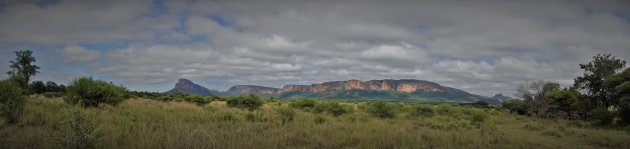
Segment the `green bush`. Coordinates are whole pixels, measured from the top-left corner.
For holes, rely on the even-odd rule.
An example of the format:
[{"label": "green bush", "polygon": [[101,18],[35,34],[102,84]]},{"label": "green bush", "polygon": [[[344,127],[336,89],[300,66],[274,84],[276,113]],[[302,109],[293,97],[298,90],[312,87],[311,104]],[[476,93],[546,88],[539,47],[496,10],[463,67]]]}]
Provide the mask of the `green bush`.
[{"label": "green bush", "polygon": [[613,124],[612,123],[615,117],[615,115],[611,112],[604,108],[597,108],[592,110],[588,113],[588,117],[595,121],[595,123],[605,125]]},{"label": "green bush", "polygon": [[317,103],[315,100],[307,99],[302,99],[304,100],[300,100],[290,103],[289,105],[292,107],[300,109],[311,108],[311,109],[314,108]]},{"label": "green bush", "polygon": [[125,88],[121,86],[117,86],[112,83],[107,83],[107,82],[86,77],[82,77],[73,81],[68,88],[66,95],[64,99],[67,103],[75,105],[78,104],[84,107],[98,107],[98,105],[102,103],[109,104],[114,106],[123,101],[126,93],[127,92]]},{"label": "green bush", "polygon": [[63,148],[96,148],[96,141],[101,135],[98,130],[99,126],[98,122],[92,119],[79,109],[72,109],[69,114],[66,120],[63,121],[60,127],[60,131],[57,135],[55,139],[59,145]]},{"label": "green bush", "polygon": [[263,102],[259,97],[253,94],[248,95],[250,96],[238,96],[227,100],[227,105],[231,107],[234,107],[245,108],[251,111],[257,109],[262,106]]},{"label": "green bush", "polygon": [[190,94],[183,98],[188,102],[191,102],[196,104],[200,106],[208,104],[212,99],[209,98],[204,96],[198,95],[190,95]]},{"label": "green bush", "polygon": [[287,122],[292,122],[294,120],[295,112],[292,108],[288,107],[282,107],[275,110],[280,114],[280,115],[282,122],[282,124],[289,123]]},{"label": "green bush", "polygon": [[312,112],[315,113],[321,113],[327,110],[327,108],[326,104],[320,103],[318,103],[313,107]]},{"label": "green bush", "polygon": [[8,123],[12,123],[17,122],[23,110],[25,102],[22,94],[22,90],[19,85],[15,82],[11,80],[2,80],[0,83],[0,115],[6,118]]},{"label": "green bush", "polygon": [[410,112],[410,116],[417,117],[422,116],[426,117],[430,117],[434,115],[435,113],[435,111],[429,106],[420,105],[413,107]]},{"label": "green bush", "polygon": [[352,107],[348,105],[339,104],[338,102],[330,102],[326,104],[326,111],[334,116],[339,116],[343,114],[350,113],[348,112],[352,111]]},{"label": "green bush", "polygon": [[516,113],[521,115],[525,115],[527,112],[527,110],[525,106],[521,100],[517,99],[512,99],[514,100],[509,100],[505,101],[501,104],[503,108],[507,109],[508,110],[512,113]]},{"label": "green bush", "polygon": [[482,110],[478,109],[473,109],[471,112],[471,120],[473,124],[478,124],[485,121],[489,118],[490,115],[486,112]]},{"label": "green bush", "polygon": [[383,118],[395,118],[395,105],[388,103],[380,101],[378,102],[369,103],[366,107],[367,112],[376,117]]}]

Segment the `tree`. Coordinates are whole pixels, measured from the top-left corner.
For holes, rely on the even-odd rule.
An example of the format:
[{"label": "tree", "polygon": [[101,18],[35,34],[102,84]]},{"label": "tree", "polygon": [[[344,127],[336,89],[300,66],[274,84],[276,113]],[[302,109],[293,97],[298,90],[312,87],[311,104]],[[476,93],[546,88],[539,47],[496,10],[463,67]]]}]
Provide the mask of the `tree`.
[{"label": "tree", "polygon": [[613,98],[619,100],[615,102],[619,103],[618,104],[618,115],[620,118],[622,123],[626,124],[630,124],[630,68],[626,68],[625,70],[620,73],[611,76],[606,79],[605,82],[606,86],[610,86],[614,88],[615,93]]},{"label": "tree", "polygon": [[78,104],[84,107],[98,107],[99,104],[104,103],[112,105],[116,105],[121,102],[125,99],[125,95],[127,91],[124,87],[114,85],[113,83],[99,80],[95,80],[90,77],[81,77],[73,81],[68,88],[66,95],[63,100],[70,104]]},{"label": "tree", "polygon": [[608,107],[616,105],[616,99],[614,99],[614,92],[615,94],[614,86],[610,86],[605,84],[604,80],[614,74],[618,71],[625,67],[626,61],[624,60],[617,59],[610,54],[604,55],[597,54],[599,55],[594,56],[592,61],[586,64],[580,64],[580,68],[585,71],[582,77],[575,78],[574,83],[574,88],[579,89],[585,92],[587,97],[591,100],[591,104],[594,106],[599,106],[605,109],[609,108]]},{"label": "tree", "polygon": [[13,123],[17,121],[22,112],[24,105],[24,98],[22,94],[22,90],[14,80],[8,79],[10,80],[4,80],[0,81],[0,115],[6,118],[8,123]]},{"label": "tree", "polygon": [[507,109],[512,113],[516,113],[522,115],[526,114],[527,112],[527,110],[524,105],[522,100],[516,99],[511,99],[513,100],[509,100],[502,102],[502,107],[506,108]]},{"label": "tree", "polygon": [[10,64],[11,71],[7,72],[8,75],[13,76],[19,76],[22,78],[20,83],[21,86],[22,84],[22,88],[26,89],[31,76],[35,76],[39,71],[40,67],[32,63],[36,62],[36,58],[32,56],[33,51],[29,50],[21,50],[15,52],[16,56],[16,60],[10,61],[11,65]]},{"label": "tree", "polygon": [[49,81],[45,83],[46,91],[44,92],[62,92],[60,88],[55,82]]},{"label": "tree", "polygon": [[574,89],[570,89],[564,88],[566,89],[552,91],[546,94],[545,97],[551,100],[549,107],[551,112],[557,114],[563,111],[566,115],[570,116],[571,114],[576,112],[579,107],[577,103],[583,99],[582,95],[576,90]]},{"label": "tree", "polygon": [[43,93],[48,92],[47,90],[47,86],[43,83],[45,82],[39,81],[33,81],[30,85],[30,90],[34,93],[39,94]]},{"label": "tree", "polygon": [[545,116],[549,107],[548,106],[550,101],[544,97],[546,93],[556,90],[560,88],[559,84],[552,82],[548,82],[541,80],[527,84],[522,84],[517,87],[517,91],[523,99],[523,103],[525,108],[528,112],[536,114],[540,116]]}]

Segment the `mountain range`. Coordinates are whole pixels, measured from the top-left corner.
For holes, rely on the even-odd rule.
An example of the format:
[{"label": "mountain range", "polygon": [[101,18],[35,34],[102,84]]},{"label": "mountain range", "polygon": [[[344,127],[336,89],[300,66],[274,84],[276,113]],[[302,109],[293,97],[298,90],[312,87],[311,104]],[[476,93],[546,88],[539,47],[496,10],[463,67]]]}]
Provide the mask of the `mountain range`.
[{"label": "mountain range", "polygon": [[306,98],[329,99],[358,100],[386,100],[409,101],[436,102],[449,102],[468,103],[481,100],[493,104],[497,104],[509,97],[498,94],[492,97],[488,97],[472,94],[459,89],[443,86],[437,83],[423,80],[406,79],[396,80],[391,79],[362,81],[360,80],[334,81],[308,85],[286,85],[281,88],[277,88],[252,85],[238,85],[230,87],[227,91],[223,92],[208,89],[202,86],[198,85],[187,79],[179,79],[174,88],[165,93],[172,93],[176,91],[187,93],[211,96],[218,95],[227,95],[256,94],[266,96],[272,96],[284,99]]}]

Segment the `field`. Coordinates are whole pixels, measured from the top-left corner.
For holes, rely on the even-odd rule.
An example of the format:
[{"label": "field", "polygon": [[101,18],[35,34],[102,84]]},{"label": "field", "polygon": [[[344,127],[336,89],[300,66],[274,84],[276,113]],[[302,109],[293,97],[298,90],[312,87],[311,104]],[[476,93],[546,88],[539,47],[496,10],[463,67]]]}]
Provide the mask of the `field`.
[{"label": "field", "polygon": [[[64,103],[62,98],[48,98],[40,96],[32,96],[27,99],[25,110],[17,125],[0,122],[0,148],[64,148],[63,138],[69,134],[66,124],[74,112],[84,114],[88,125],[94,126],[94,133],[88,133],[87,138],[91,138],[94,147],[101,148],[630,148],[630,132],[617,129],[592,126],[587,122],[558,119],[543,119],[516,115],[491,108],[476,108],[445,104],[395,103],[398,109],[395,118],[377,118],[365,112],[365,102],[342,102],[354,108],[352,112],[336,116],[326,113],[316,113],[300,109],[292,109],[295,113],[291,121],[279,113],[278,109],[286,109],[291,101],[280,101],[266,102],[260,109],[252,111],[244,109],[228,107],[224,101],[215,101],[202,106],[186,102],[165,102],[146,99],[129,99],[116,106],[102,106],[98,108],[77,108]],[[428,107],[435,110],[435,114],[420,115],[414,114],[407,109],[418,105]],[[481,115],[474,114],[481,111]]]}]

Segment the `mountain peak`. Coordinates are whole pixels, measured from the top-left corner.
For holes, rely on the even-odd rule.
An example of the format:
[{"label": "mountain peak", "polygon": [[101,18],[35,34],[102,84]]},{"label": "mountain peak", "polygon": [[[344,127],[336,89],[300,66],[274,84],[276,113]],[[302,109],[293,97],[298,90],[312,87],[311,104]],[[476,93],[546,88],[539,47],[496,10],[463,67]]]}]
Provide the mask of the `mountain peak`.
[{"label": "mountain peak", "polygon": [[489,98],[495,99],[500,101],[504,101],[509,100],[514,98],[507,96],[502,95],[504,94],[498,93],[500,94],[496,94],[492,97]]},{"label": "mountain peak", "polygon": [[181,91],[181,92],[193,94],[206,95],[211,96],[216,94],[216,91],[214,94],[213,91],[208,89],[189,80],[188,79],[180,78],[176,84],[175,84],[174,88],[166,92],[167,93],[173,93],[177,91]]}]

